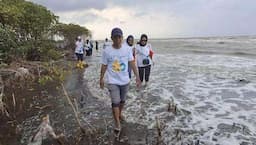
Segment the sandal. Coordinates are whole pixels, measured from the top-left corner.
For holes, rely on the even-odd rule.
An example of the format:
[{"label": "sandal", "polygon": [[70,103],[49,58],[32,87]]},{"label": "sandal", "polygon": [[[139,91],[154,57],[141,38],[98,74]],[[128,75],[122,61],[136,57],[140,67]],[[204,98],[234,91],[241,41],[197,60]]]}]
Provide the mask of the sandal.
[{"label": "sandal", "polygon": [[115,137],[118,138],[120,134],[121,130],[121,128],[115,128],[114,131]]}]

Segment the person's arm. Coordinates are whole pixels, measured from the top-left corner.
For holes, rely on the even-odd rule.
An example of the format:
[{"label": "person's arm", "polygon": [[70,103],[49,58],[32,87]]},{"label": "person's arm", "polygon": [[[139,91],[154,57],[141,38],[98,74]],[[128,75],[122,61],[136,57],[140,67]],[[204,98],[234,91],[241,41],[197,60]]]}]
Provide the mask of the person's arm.
[{"label": "person's arm", "polygon": [[102,53],[101,63],[102,65],[101,64],[100,78],[100,88],[103,89],[104,87],[104,76],[107,69],[108,64],[107,60],[107,56],[105,48]]},{"label": "person's arm", "polygon": [[136,51],[134,46],[132,49],[134,59],[135,59]]},{"label": "person's arm", "polygon": [[101,66],[100,77],[100,88],[103,89],[104,87],[104,76],[107,69],[107,65],[102,64]]},{"label": "person's arm", "polygon": [[134,74],[136,78],[136,83],[137,87],[140,87],[141,86],[141,82],[139,76],[137,68],[135,64],[135,61],[129,61],[129,64],[134,73]]},{"label": "person's arm", "polygon": [[154,53],[154,52],[152,48],[151,44],[147,44],[149,45],[149,56],[151,60],[153,65],[154,65],[153,57]]}]

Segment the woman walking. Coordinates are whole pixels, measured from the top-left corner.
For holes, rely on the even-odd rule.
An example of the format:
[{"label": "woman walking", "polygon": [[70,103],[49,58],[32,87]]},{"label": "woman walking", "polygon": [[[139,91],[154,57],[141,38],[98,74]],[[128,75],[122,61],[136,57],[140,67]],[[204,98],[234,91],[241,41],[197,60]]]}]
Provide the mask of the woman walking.
[{"label": "woman walking", "polygon": [[[130,52],[131,50],[134,58],[134,63],[135,61],[135,52],[134,41],[134,37],[131,35],[129,35],[126,40],[125,44],[123,45],[126,45],[130,50]],[[129,65],[128,68],[129,77],[131,80],[131,68]]]},{"label": "woman walking", "polygon": [[139,42],[136,46],[135,48],[136,50],[136,56],[137,64],[139,72],[139,76],[142,83],[145,77],[145,86],[147,86],[149,79],[151,68],[152,62],[153,64],[152,57],[153,52],[152,49],[151,44],[147,43],[148,39],[147,35],[146,34],[142,34]]}]

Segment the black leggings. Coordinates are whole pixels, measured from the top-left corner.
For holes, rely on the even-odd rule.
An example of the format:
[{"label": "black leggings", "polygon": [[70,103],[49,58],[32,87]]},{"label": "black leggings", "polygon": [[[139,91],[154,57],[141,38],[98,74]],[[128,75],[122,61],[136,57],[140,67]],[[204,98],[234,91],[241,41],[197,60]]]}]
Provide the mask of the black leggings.
[{"label": "black leggings", "polygon": [[139,72],[139,76],[142,83],[143,81],[144,75],[145,73],[145,81],[148,82],[149,80],[150,73],[151,67],[151,65],[147,65],[149,66],[142,67],[138,67]]},{"label": "black leggings", "polygon": [[79,61],[83,61],[83,54],[75,53],[77,57],[78,62]]}]

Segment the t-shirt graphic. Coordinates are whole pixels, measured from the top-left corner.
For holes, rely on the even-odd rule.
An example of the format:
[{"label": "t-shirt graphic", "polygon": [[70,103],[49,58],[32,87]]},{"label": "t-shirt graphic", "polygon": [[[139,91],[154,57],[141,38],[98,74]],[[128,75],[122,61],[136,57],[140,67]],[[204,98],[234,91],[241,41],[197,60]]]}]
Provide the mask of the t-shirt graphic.
[{"label": "t-shirt graphic", "polygon": [[112,47],[112,45],[110,45],[103,50],[102,55],[101,63],[104,65],[108,66],[107,67],[106,73],[107,73],[105,78],[107,83],[110,84],[125,85],[129,83],[130,81],[129,75],[128,72],[128,66],[130,61],[133,61],[134,57],[133,59],[132,51],[126,46],[124,45],[123,44],[121,48],[117,49]]},{"label": "t-shirt graphic", "polygon": [[115,59],[112,64],[112,70],[115,72],[117,72],[124,71],[126,67],[127,66],[123,63],[118,61],[120,60],[116,59]]}]

